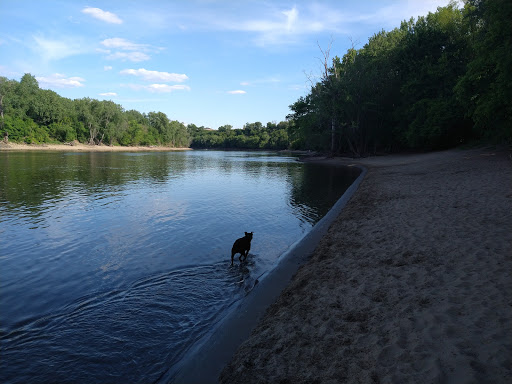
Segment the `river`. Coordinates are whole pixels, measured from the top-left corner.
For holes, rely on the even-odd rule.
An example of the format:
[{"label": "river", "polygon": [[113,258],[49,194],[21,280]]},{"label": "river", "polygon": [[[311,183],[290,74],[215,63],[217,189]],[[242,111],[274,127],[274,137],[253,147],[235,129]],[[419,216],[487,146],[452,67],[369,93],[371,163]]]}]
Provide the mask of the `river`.
[{"label": "river", "polygon": [[[270,152],[212,151],[186,151],[182,152],[124,152],[106,153],[0,152],[0,326],[1,338],[0,379],[2,383],[46,382],[122,382],[141,383],[154,382],[180,359],[191,346],[207,333],[233,303],[250,293],[257,279],[273,268],[287,249],[305,235],[339,198],[357,176],[358,170],[298,162],[294,156]],[[245,231],[255,232],[248,260],[231,265],[230,252],[234,240],[243,236]]]}]

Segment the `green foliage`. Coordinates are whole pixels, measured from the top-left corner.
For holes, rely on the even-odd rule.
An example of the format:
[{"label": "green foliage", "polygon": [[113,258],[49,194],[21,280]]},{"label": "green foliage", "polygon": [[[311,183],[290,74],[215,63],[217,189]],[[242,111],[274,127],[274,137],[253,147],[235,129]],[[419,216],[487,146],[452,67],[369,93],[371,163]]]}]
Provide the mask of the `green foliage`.
[{"label": "green foliage", "polygon": [[72,127],[70,123],[62,121],[58,123],[51,123],[48,127],[48,131],[50,136],[60,142],[69,142],[73,141],[77,139],[77,134],[76,130]]},{"label": "green foliage", "polygon": [[471,52],[471,58],[467,66],[467,71],[459,80],[455,88],[457,95],[466,108],[466,115],[474,121],[476,133],[481,137],[495,140],[512,142],[512,70],[512,36],[510,24],[512,17],[512,2],[505,0],[466,0],[464,10],[464,16],[468,31],[470,32],[469,45]]},{"label": "green foliage", "polygon": [[9,135],[9,140],[16,142],[41,143],[53,141],[68,142],[75,140],[92,144],[149,145],[165,145],[177,147],[189,147],[190,136],[185,125],[177,121],[170,121],[163,112],[151,112],[147,115],[133,110],[126,111],[119,105],[111,101],[100,101],[95,99],[85,98],[72,100],[62,97],[53,91],[40,89],[36,80],[31,74],[25,74],[19,82],[0,76],[0,111],[4,114],[0,122],[2,131],[7,131]]},{"label": "green foliage", "polygon": [[467,141],[485,137],[508,141],[512,140],[512,86],[512,39],[509,22],[512,17],[512,3],[504,1],[468,0],[464,8],[460,10],[454,2],[424,17],[402,22],[400,27],[388,32],[382,31],[374,35],[361,50],[349,49],[342,58],[335,57],[320,82],[312,86],[310,93],[291,105],[289,137],[293,148],[330,150],[361,155],[378,151],[390,151],[409,148],[418,149],[431,149],[451,147]]},{"label": "green foliage", "polygon": [[3,129],[9,133],[9,140],[23,142],[30,144],[35,143],[35,144],[48,142],[50,138],[48,132],[48,130],[43,127],[39,126],[30,118],[23,119],[16,117],[4,116],[4,127]]},{"label": "green foliage", "polygon": [[207,149],[211,148],[254,149],[274,149],[272,150],[286,149],[289,147],[288,134],[288,122],[282,122],[277,124],[269,122],[265,127],[261,122],[246,123],[242,129],[234,129],[229,125],[222,126],[215,130],[190,124],[186,127],[191,137],[190,147],[195,148],[202,148]]}]

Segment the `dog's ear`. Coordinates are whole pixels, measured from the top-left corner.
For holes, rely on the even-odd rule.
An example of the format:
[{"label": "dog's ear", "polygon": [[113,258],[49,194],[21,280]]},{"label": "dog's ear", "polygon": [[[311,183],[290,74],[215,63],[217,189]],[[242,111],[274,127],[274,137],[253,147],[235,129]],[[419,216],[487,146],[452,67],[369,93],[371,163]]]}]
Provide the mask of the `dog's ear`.
[{"label": "dog's ear", "polygon": [[248,233],[246,232],[244,232],[247,237]]}]

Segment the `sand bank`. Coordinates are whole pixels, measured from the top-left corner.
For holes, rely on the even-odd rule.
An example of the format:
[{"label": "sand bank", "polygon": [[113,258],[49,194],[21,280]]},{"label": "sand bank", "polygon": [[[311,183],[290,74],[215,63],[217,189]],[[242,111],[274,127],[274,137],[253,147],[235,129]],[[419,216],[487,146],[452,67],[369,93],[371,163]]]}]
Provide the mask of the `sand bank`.
[{"label": "sand bank", "polygon": [[153,146],[149,147],[145,146],[119,146],[97,145],[89,145],[76,142],[73,145],[69,144],[28,144],[10,143],[6,144],[2,142],[0,145],[0,151],[63,151],[70,152],[74,151],[89,152],[124,152],[134,151],[138,152],[147,151],[165,151],[184,150],[188,150],[191,148],[178,148],[158,146]]},{"label": "sand bank", "polygon": [[[512,383],[512,159],[509,150],[453,150],[444,152],[416,155],[376,157],[357,161],[369,170],[357,191],[319,243],[308,262],[302,266],[219,376],[222,383],[434,383]],[[354,160],[333,159],[328,161],[349,164]]]}]

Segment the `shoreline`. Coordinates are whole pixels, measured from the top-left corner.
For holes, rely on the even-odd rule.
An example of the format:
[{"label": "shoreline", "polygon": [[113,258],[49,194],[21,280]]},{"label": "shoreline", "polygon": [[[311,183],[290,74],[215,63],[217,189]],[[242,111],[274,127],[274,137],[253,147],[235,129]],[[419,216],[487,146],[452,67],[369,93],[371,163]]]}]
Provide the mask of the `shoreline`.
[{"label": "shoreline", "polygon": [[295,275],[224,368],[220,376],[220,383],[292,382],[297,383],[321,382],[366,383],[393,382],[409,383],[462,382],[482,382],[507,383],[512,377],[512,343],[508,342],[512,329],[512,219],[512,156],[509,149],[492,150],[486,149],[456,150],[408,155],[393,155],[361,159],[308,159],[334,164],[359,164],[369,170],[356,193],[333,223],[308,260]]},{"label": "shoreline", "polygon": [[191,148],[179,148],[160,146],[153,146],[149,147],[143,146],[119,146],[97,145],[91,145],[79,143],[67,144],[62,143],[60,144],[30,144],[10,143],[6,144],[2,142],[0,144],[0,152],[5,151],[52,151],[75,152],[153,152],[176,151],[180,151],[191,150]]}]

